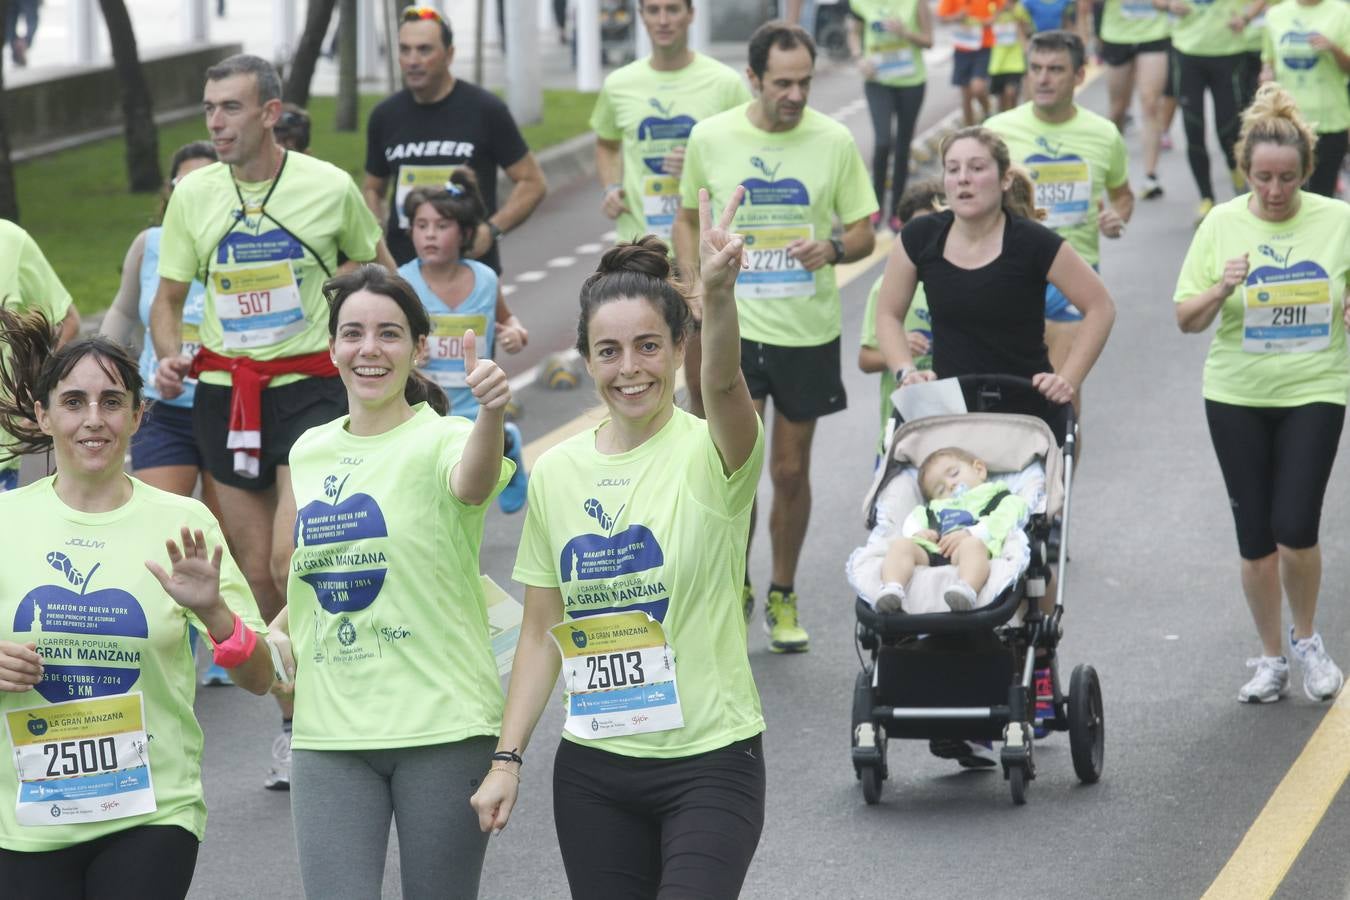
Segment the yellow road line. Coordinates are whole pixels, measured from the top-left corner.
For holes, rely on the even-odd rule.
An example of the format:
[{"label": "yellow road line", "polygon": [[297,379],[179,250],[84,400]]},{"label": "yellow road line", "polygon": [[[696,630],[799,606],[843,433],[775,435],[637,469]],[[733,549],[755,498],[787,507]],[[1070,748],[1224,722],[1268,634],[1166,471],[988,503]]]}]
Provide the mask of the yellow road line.
[{"label": "yellow road line", "polygon": [[1325,814],[1350,772],[1350,706],[1350,691],[1346,691],[1335,701],[1222,870],[1203,896],[1202,900],[1263,900],[1273,896]]}]

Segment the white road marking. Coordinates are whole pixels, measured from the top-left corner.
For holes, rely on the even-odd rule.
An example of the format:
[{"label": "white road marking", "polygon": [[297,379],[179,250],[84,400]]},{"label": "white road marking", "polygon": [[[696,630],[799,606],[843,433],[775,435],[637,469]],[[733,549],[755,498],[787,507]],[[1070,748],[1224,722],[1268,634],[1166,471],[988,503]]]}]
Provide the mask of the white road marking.
[{"label": "white road marking", "polygon": [[605,249],[606,245],[602,243],[588,243],[580,245],[575,248],[575,252],[579,255],[589,255],[599,253]]},{"label": "white road marking", "polygon": [[516,275],[516,281],[523,283],[532,283],[544,280],[547,276],[547,272],[536,270],[530,270]]},{"label": "white road marking", "polygon": [[562,256],[548,260],[546,264],[547,268],[566,268],[575,264],[577,258],[570,256]]}]

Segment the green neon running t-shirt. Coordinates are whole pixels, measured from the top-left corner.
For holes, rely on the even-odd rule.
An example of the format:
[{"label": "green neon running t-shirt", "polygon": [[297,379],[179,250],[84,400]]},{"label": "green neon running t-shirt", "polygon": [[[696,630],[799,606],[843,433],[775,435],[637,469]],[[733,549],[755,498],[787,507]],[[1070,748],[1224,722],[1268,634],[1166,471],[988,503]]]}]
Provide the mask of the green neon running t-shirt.
[{"label": "green neon running t-shirt", "polygon": [[1061,234],[1088,263],[1095,265],[1099,262],[1098,201],[1104,190],[1118,188],[1128,181],[1128,156],[1124,142],[1115,126],[1103,117],[1077,105],[1075,115],[1065,123],[1047,123],[1036,117],[1033,103],[1029,102],[988,119],[985,125],[1005,139],[1013,160],[1020,163],[1028,170],[1035,184],[1036,204],[1048,214],[1043,224]]},{"label": "green neon running t-shirt", "polygon": [[1225,299],[1204,368],[1203,396],[1207,399],[1240,406],[1288,407],[1317,402],[1345,404],[1350,386],[1350,372],[1342,316],[1350,259],[1350,204],[1301,191],[1299,212],[1290,220],[1274,224],[1260,219],[1248,210],[1248,194],[1216,206],[1199,226],[1183,264],[1174,297],[1177,303],[1211,288],[1220,281],[1226,261],[1248,254],[1248,279]]},{"label": "green neon running t-shirt", "polygon": [[877,71],[871,81],[888,86],[903,87],[926,83],[926,69],[922,48],[887,30],[886,20],[900,20],[911,33],[919,30],[918,0],[850,0],[851,12],[863,20],[863,54],[871,60]]},{"label": "green neon running t-shirt", "polygon": [[764,721],[746,650],[746,630],[741,607],[749,518],[763,461],[764,445],[762,426],[751,456],[736,472],[727,477],[706,422],[676,408],[670,421],[638,448],[621,454],[606,455],[595,450],[596,429],[583,432],[543,453],[530,475],[528,507],[513,578],[524,585],[561,590],[565,622],[608,612],[642,611],[661,624],[673,654],[683,726],[672,730],[585,740],[565,732],[563,738],[628,757],[679,758],[706,752],[763,732]]},{"label": "green neon running t-shirt", "polygon": [[1187,0],[1191,12],[1174,22],[1172,30],[1173,47],[1180,52],[1193,56],[1211,57],[1232,55],[1247,52],[1248,48],[1246,38],[1242,31],[1235,32],[1227,26],[1233,17],[1243,15],[1247,5],[1245,0]]},{"label": "green neon running t-shirt", "polygon": [[700,122],[691,133],[681,185],[682,207],[697,210],[699,188],[708,188],[713,210],[721,212],[738,184],[747,187],[746,195],[732,226],[746,238],[746,255],[735,290],[742,338],[777,346],[818,346],[834,340],[841,334],[840,299],[832,264],[808,273],[786,250],[794,240],[829,240],[833,215],[846,225],[868,217],[879,209],[869,173],[847,127],[808,107],[797,127],[785,132],[768,132],[753,126],[747,116],[749,103]]},{"label": "green neon running t-shirt", "polygon": [[[171,572],[165,540],[177,539],[181,525],[204,531],[210,548],[225,547],[221,529],[204,505],[133,480],[131,501],[108,513],[84,513],[68,507],[57,497],[54,475],[0,496],[0,522],[28,524],[6,530],[6,564],[0,568],[0,640],[36,644],[45,661],[43,682],[24,693],[0,692],[0,717],[24,720],[30,735],[41,736],[60,715],[121,698],[143,712],[141,745],[148,745],[148,778],[153,787],[154,811],[121,818],[97,819],[118,806],[120,794],[97,781],[118,769],[86,765],[73,773],[60,754],[68,750],[73,765],[81,748],[75,743],[49,751],[57,774],[77,774],[65,782],[95,793],[108,808],[77,814],[58,798],[52,801],[51,825],[20,825],[16,813],[17,772],[6,732],[7,751],[0,755],[0,848],[29,852],[55,850],[142,825],[177,825],[202,839],[207,817],[201,781],[202,732],[193,712],[196,672],[188,635],[189,624],[205,632],[197,617],[170,598],[144,564],[152,559]],[[259,636],[267,633],[246,582],[226,547],[222,556],[220,592],[228,606]],[[25,791],[43,799],[63,785],[60,781],[29,783]],[[135,767],[116,773],[140,782],[147,776]],[[124,770],[129,754],[111,754]],[[90,749],[100,741],[91,730]],[[129,722],[110,731],[132,730]]]},{"label": "green neon running t-shirt", "polygon": [[1168,14],[1154,7],[1153,0],[1106,0],[1101,20],[1101,40],[1116,44],[1140,44],[1169,38],[1172,27]]},{"label": "green neon running t-shirt", "polygon": [[1343,50],[1350,49],[1350,5],[1342,0],[1322,0],[1311,7],[1294,1],[1281,3],[1267,11],[1263,62],[1274,65],[1276,81],[1290,92],[1304,117],[1319,133],[1328,134],[1345,131],[1350,125],[1350,97],[1347,93],[1347,74],[1340,69],[1330,51],[1317,52],[1309,46],[1309,37],[1318,32]]},{"label": "green neon running t-shirt", "polygon": [[673,223],[679,208],[679,177],[665,174],[664,157],[676,148],[684,146],[695,123],[750,100],[750,94],[742,76],[727,65],[703,54],[695,54],[692,63],[676,71],[653,70],[648,57],[617,69],[606,78],[589,122],[599,139],[622,141],[624,190],[627,208],[615,224],[619,240],[634,240],[652,232],[670,243]]},{"label": "green neon running t-shirt", "polygon": [[[918,332],[926,336],[930,343],[930,353],[913,355],[915,368],[922,370],[931,369],[931,353],[932,327],[924,286],[918,283],[904,321],[904,332]],[[876,331],[876,312],[880,290],[884,277],[879,275],[872,287],[867,300],[860,336],[860,346],[875,349],[879,347]],[[886,368],[880,375],[880,434],[877,446],[880,451],[886,427],[892,411],[890,398],[896,387],[895,374]]]},{"label": "green neon running t-shirt", "polygon": [[[200,280],[207,288],[201,332],[202,345],[219,354],[268,360],[323,351],[328,345],[328,309],[321,290],[323,282],[337,271],[339,251],[352,261],[373,261],[382,232],[350,175],[332,165],[305,154],[288,152],[276,181],[257,184],[234,183],[229,166],[215,163],[188,174],[175,188],[164,217],[158,273],[163,278],[185,282]],[[205,372],[202,382],[229,385],[229,372]],[[301,376],[278,376],[270,386],[281,386]]]},{"label": "green neon running t-shirt", "polygon": [[[0,219],[0,303],[11,309],[41,311],[53,325],[59,324],[68,313],[72,300],[39,247],[28,233],[10,221]],[[17,457],[9,460],[0,459],[0,473],[17,469],[21,463]],[[3,452],[6,435],[0,431],[0,452]],[[0,345],[0,360],[5,358],[5,349]]]},{"label": "green neon running t-shirt", "polygon": [[[291,478],[297,506],[296,542],[287,588],[290,632],[297,662],[293,747],[318,750],[392,748],[442,743],[499,732],[503,703],[480,579],[479,557],[486,505],[470,506],[458,500],[449,487],[450,473],[459,462],[473,426],[466,418],[439,416],[423,403],[412,418],[379,436],[351,435],[346,417],[304,432],[291,453]],[[514,473],[514,464],[504,458],[494,497]]]}]

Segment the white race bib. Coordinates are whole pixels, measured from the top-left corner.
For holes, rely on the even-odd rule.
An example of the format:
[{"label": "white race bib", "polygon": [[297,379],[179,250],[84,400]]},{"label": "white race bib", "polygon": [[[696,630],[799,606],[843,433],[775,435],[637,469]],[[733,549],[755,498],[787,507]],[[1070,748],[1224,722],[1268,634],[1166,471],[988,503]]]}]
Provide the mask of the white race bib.
[{"label": "white race bib", "polygon": [[648,231],[665,240],[670,240],[676,215],[680,207],[679,180],[673,175],[644,175],[643,180],[642,203],[643,214]]},{"label": "white race bib", "polygon": [[876,78],[884,80],[913,77],[916,73],[916,67],[913,49],[905,48],[876,54],[871,57],[875,69]]},{"label": "white race bib", "polygon": [[742,269],[737,281],[736,292],[739,297],[758,299],[769,299],[812,296],[815,292],[815,275],[804,268],[800,262],[789,255],[788,246],[795,240],[813,240],[814,226],[808,224],[789,226],[749,226],[738,229],[746,241]]},{"label": "white race bib", "polygon": [[225,265],[211,272],[216,311],[221,322],[223,347],[226,351],[257,349],[277,344],[305,331],[306,325],[298,285],[289,259],[269,262]]},{"label": "white race bib", "polygon": [[1090,170],[1087,163],[1081,159],[1049,162],[1027,162],[1035,183],[1035,201],[1037,207],[1046,210],[1047,216],[1042,224],[1053,229],[1076,226],[1087,220],[1092,200]]},{"label": "white race bib", "polygon": [[993,25],[993,31],[996,45],[1002,47],[1013,46],[1019,43],[1020,39],[1020,32],[1016,22],[1003,22]]},{"label": "white race bib", "polygon": [[1295,280],[1249,284],[1244,287],[1244,312],[1243,351],[1253,353],[1298,353],[1325,350],[1330,344],[1332,313],[1329,280],[1321,278],[1306,277]]},{"label": "white race bib", "polygon": [[961,51],[975,51],[981,49],[983,42],[983,27],[978,24],[963,23],[955,28],[952,34],[953,49]]},{"label": "white race bib", "polygon": [[443,190],[456,166],[450,165],[416,165],[404,164],[399,167],[394,201],[399,227],[405,230],[410,229],[410,222],[404,210],[405,201],[410,193],[416,188],[426,188],[436,190]]},{"label": "white race bib", "polygon": [[106,821],[153,812],[157,807],[152,784],[142,693],[134,692],[123,695],[37,706],[5,713],[5,722],[18,779],[16,818],[21,826],[71,825]]},{"label": "white race bib", "polygon": [[682,728],[684,723],[675,678],[675,659],[660,623],[641,610],[584,617],[558,624],[549,630],[563,657],[562,673],[567,705],[566,732],[587,740],[664,731]]},{"label": "white race bib", "polygon": [[[444,390],[464,388],[466,375],[463,345],[463,336],[468,329],[474,330],[479,347],[486,348],[487,322],[484,314],[437,314],[430,314],[432,329],[427,339],[428,360],[421,370]],[[490,354],[479,352],[480,358],[488,358]]]}]

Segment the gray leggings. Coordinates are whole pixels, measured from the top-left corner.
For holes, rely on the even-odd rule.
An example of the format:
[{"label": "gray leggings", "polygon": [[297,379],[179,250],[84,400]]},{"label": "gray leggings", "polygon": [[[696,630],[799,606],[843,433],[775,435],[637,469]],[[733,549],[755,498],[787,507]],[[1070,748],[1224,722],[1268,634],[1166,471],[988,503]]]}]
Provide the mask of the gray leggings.
[{"label": "gray leggings", "polygon": [[292,765],[291,804],[305,895],[316,900],[370,900],[381,896],[391,814],[397,827],[402,890],[405,900],[429,898],[476,898],[488,836],[479,829],[477,818],[468,801],[488,767],[497,738],[483,735],[453,743],[395,749],[338,751],[294,750]]}]

